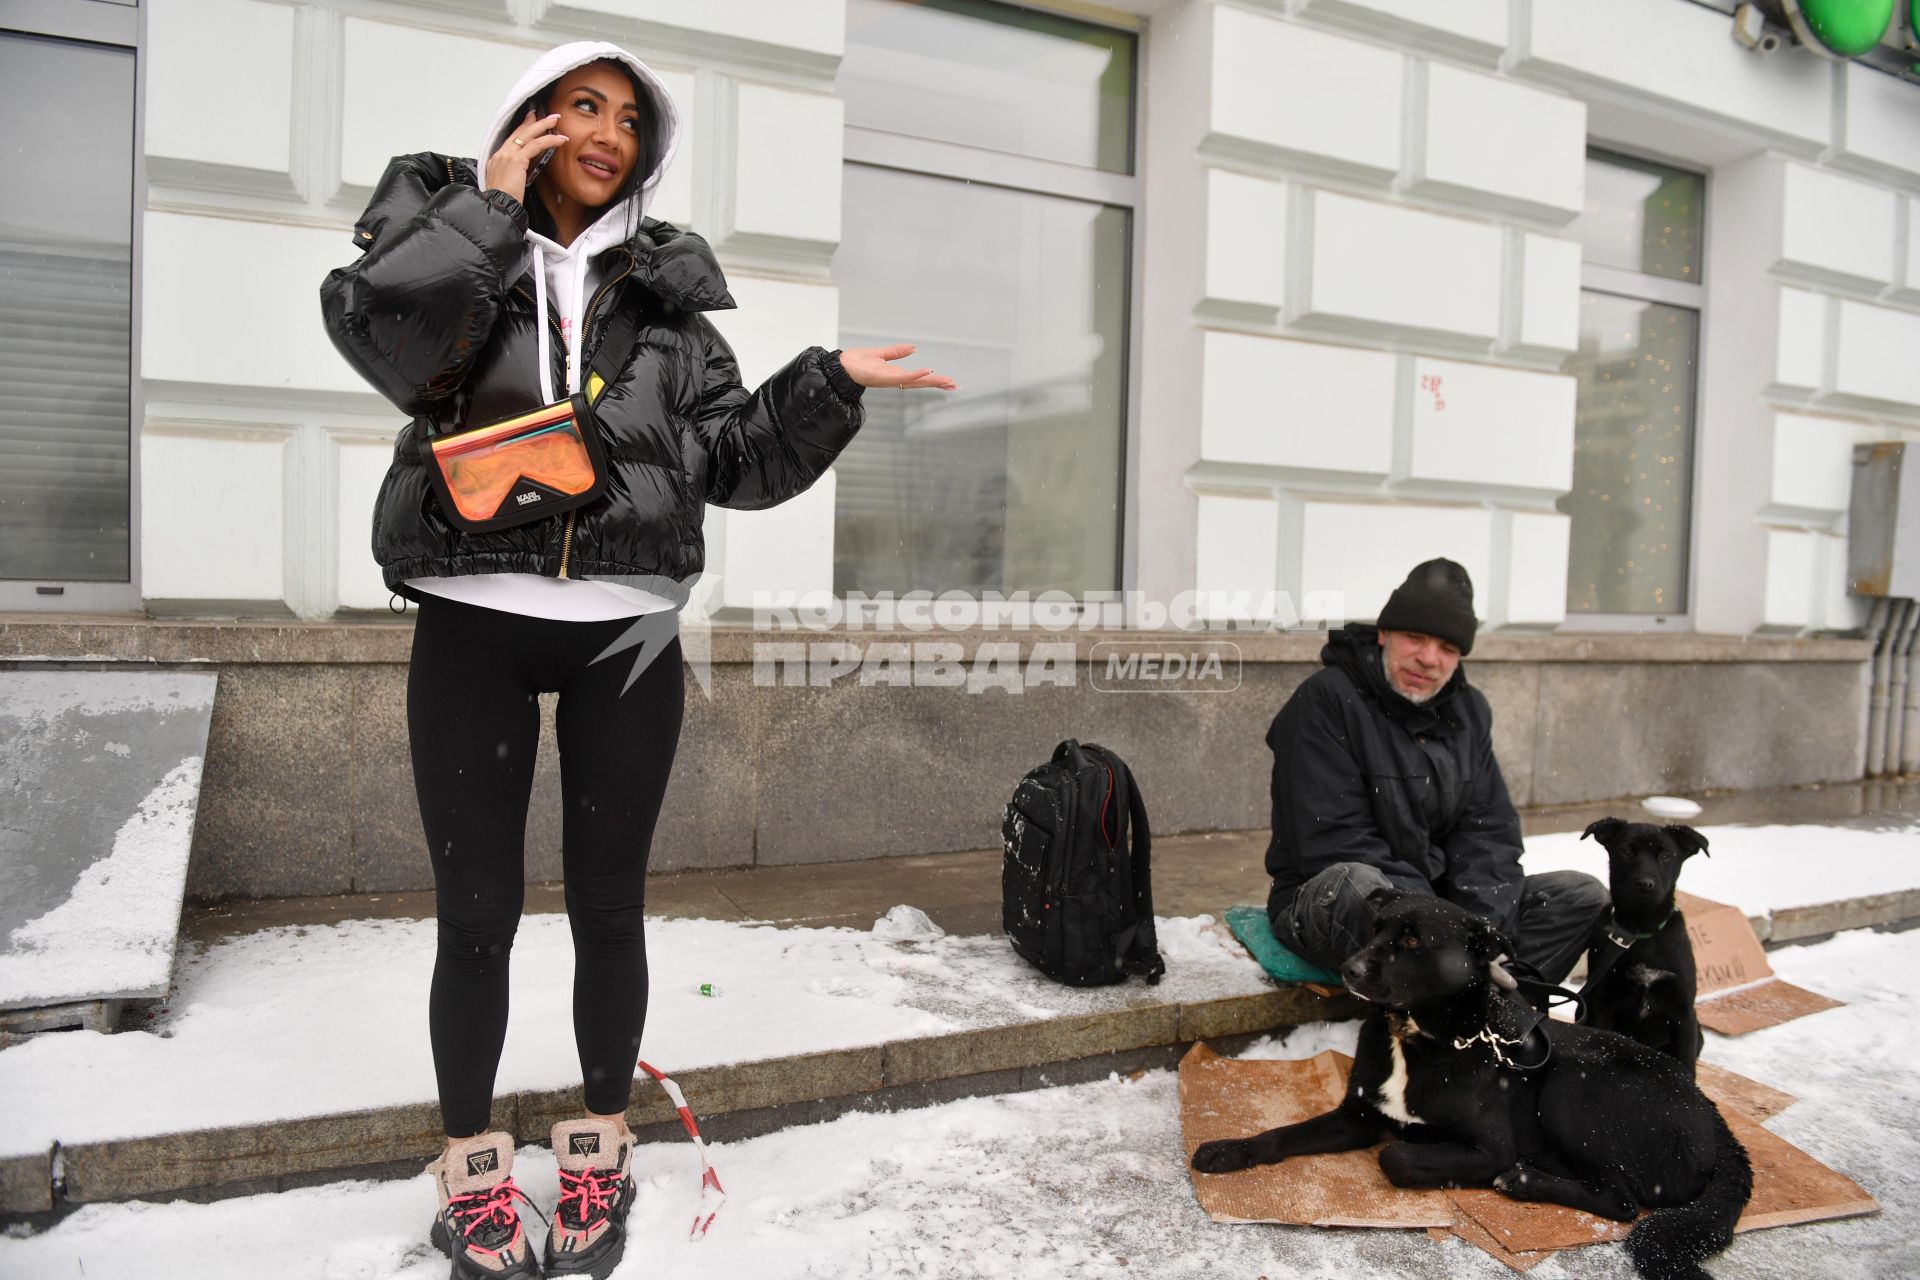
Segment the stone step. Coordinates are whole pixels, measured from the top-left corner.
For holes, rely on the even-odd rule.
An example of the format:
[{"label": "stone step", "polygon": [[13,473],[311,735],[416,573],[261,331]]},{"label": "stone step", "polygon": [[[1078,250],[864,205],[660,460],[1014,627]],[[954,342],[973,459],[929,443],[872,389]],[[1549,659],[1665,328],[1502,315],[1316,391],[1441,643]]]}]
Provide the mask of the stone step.
[{"label": "stone step", "polygon": [[[735,1140],[852,1111],[919,1107],[970,1096],[1017,1091],[1172,1065],[1195,1040],[1230,1041],[1309,1022],[1356,1016],[1359,1002],[1288,985],[1264,993],[1175,1003],[1156,1000],[1147,986],[1125,1008],[895,1041],[871,1046],[691,1069],[674,1074],[708,1139]],[[438,1108],[429,1102],[312,1118],[278,1125],[217,1128],[57,1147],[42,1154],[0,1159],[0,1214],[46,1213],[59,1206],[143,1198],[217,1199],[354,1176],[417,1173],[441,1142]],[[554,1122],[578,1115],[578,1089],[507,1095],[495,1103],[494,1122],[522,1143],[544,1142]],[[641,1085],[628,1118],[642,1142],[678,1140],[683,1131],[663,1091]]]}]

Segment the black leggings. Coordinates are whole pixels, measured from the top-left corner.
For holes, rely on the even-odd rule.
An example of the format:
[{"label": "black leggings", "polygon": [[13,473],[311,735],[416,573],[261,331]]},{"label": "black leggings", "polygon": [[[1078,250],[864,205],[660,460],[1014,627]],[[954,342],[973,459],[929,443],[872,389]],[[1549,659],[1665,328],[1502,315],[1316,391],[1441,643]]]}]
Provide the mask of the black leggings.
[{"label": "black leggings", "polygon": [[676,751],[684,700],[681,651],[676,637],[622,694],[634,664],[634,648],[594,661],[634,621],[570,622],[527,617],[427,596],[420,605],[407,688],[413,774],[437,888],[438,946],[429,1006],[430,1032],[445,1132],[454,1139],[488,1130],[493,1086],[508,1019],[508,963],[524,899],[524,841],[539,725],[538,692],[558,692],[557,735],[561,761],[565,898],[574,945],[573,1017],[587,1110],[605,1115],[628,1107],[648,996],[643,911],[649,847]]}]

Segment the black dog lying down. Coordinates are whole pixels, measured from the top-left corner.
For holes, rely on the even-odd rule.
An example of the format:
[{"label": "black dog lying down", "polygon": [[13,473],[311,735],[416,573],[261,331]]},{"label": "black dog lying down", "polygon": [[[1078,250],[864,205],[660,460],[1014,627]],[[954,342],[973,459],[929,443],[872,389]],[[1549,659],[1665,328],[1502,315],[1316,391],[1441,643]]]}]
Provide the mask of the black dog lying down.
[{"label": "black dog lying down", "polygon": [[1616,1031],[1678,1059],[1692,1075],[1703,1041],[1694,1004],[1697,991],[1694,957],[1683,914],[1674,906],[1677,882],[1684,860],[1707,849],[1707,839],[1688,826],[1630,823],[1611,817],[1591,823],[1581,838],[1592,837],[1609,852],[1612,911],[1610,923],[1588,954],[1588,981],[1584,989],[1585,1025]]},{"label": "black dog lying down", "polygon": [[1379,913],[1375,937],[1342,967],[1345,986],[1374,1005],[1362,1026],[1347,1096],[1338,1109],[1248,1138],[1203,1143],[1192,1158],[1196,1171],[1220,1173],[1301,1155],[1357,1149],[1395,1135],[1379,1157],[1385,1175],[1398,1187],[1493,1186],[1515,1199],[1558,1203],[1624,1222],[1641,1206],[1661,1209],[1638,1224],[1625,1243],[1633,1263],[1649,1280],[1699,1280],[1707,1275],[1697,1264],[1726,1246],[1752,1189],[1747,1153],[1677,1062],[1615,1033],[1544,1019],[1516,994],[1503,967],[1510,945],[1490,924],[1445,900],[1382,889],[1372,899]]}]

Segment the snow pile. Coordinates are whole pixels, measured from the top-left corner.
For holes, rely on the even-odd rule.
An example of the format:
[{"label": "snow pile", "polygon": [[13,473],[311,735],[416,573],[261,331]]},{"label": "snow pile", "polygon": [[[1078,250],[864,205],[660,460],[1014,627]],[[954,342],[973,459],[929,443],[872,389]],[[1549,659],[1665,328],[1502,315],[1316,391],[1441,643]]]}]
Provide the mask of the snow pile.
[{"label": "snow pile", "polygon": [[922,910],[907,904],[898,904],[874,922],[871,932],[875,938],[893,942],[932,942],[946,936],[946,931],[938,925]]},{"label": "snow pile", "polygon": [[1358,1019],[1336,1023],[1323,1022],[1306,1024],[1283,1031],[1278,1037],[1264,1036],[1237,1056],[1246,1059],[1271,1060],[1306,1060],[1330,1049],[1351,1056],[1355,1053],[1360,1024]]},{"label": "snow pile", "polygon": [[[183,960],[172,1006],[148,1034],[73,1032],[35,1038],[0,1053],[0,1155],[42,1151],[53,1141],[73,1143],[430,1102],[435,1097],[425,1011],[436,940],[432,921],[354,921],[331,927],[276,929],[230,939]],[[1140,983],[1083,991],[1052,983],[1016,957],[1003,937],[940,937],[903,944],[851,929],[785,929],[708,920],[648,921],[651,994],[643,1055],[671,1075],[710,1065],[774,1058],[1125,1007],[1146,997]],[[523,920],[514,949],[509,1029],[496,1094],[576,1087],[580,1078],[571,1025],[572,945],[563,915],[530,915]],[[1151,999],[1177,1001],[1259,993],[1271,986],[1255,964],[1223,946],[1202,918],[1162,920],[1159,935],[1173,966]],[[700,983],[725,991],[720,1001],[695,994]]]},{"label": "snow pile", "polygon": [[1217,964],[1221,954],[1238,958],[1250,964],[1258,965],[1226,926],[1211,915],[1202,915],[1170,921],[1156,917],[1156,940],[1158,948],[1171,973],[1178,967],[1193,964],[1203,965]]},{"label": "snow pile", "polygon": [[[948,1277],[987,1280],[1255,1277],[1510,1280],[1512,1273],[1472,1246],[1411,1231],[1346,1231],[1212,1224],[1196,1206],[1182,1159],[1174,1073],[1160,1072],[891,1114],[856,1114],[743,1142],[716,1144],[713,1158],[731,1197],[705,1241],[688,1242],[685,1230],[697,1198],[697,1160],[684,1140],[646,1146],[635,1153],[637,1192],[628,1258],[612,1280]],[[1920,1184],[1911,1171],[1920,1165],[1920,1084],[1909,1066],[1920,1053],[1920,1001],[1902,980],[1920,969],[1920,934],[1857,934],[1772,954],[1784,977],[1848,1001],[1848,1005],[1731,1042],[1710,1036],[1707,1057],[1801,1098],[1770,1126],[1867,1187],[1886,1207],[1877,1217],[1749,1233],[1709,1265],[1717,1277],[1812,1276],[1845,1280],[1920,1274]],[[40,1237],[0,1242],[0,1275],[140,1277],[144,1280],[247,1280],[268,1270],[279,1280],[440,1280],[447,1263],[423,1243],[433,1201],[426,1178],[381,1184],[356,1182],[212,1204],[87,1206]],[[1631,1280],[1633,1273],[1619,1245],[1557,1254],[1529,1273],[1531,1280]],[[1295,1056],[1351,1045],[1351,1027],[1305,1027],[1254,1052]],[[530,1146],[517,1156],[516,1177],[544,1210],[558,1193],[551,1154]]]}]

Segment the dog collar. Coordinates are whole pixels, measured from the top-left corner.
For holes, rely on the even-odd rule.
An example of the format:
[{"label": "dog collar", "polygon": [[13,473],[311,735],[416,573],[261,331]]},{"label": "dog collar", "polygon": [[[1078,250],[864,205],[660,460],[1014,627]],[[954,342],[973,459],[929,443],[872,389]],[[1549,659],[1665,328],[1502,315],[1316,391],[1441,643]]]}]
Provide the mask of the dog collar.
[{"label": "dog collar", "polygon": [[1609,908],[1609,923],[1605,933],[1609,940],[1624,950],[1628,948],[1635,942],[1656,937],[1667,925],[1678,911],[1677,904],[1649,931],[1637,931],[1629,930],[1619,923],[1617,913],[1613,908]]}]

